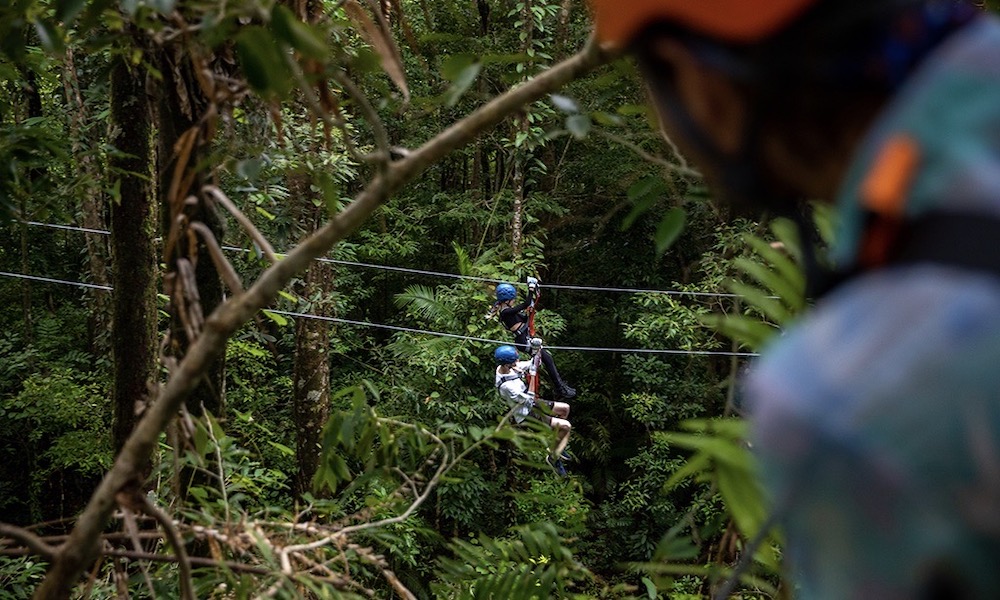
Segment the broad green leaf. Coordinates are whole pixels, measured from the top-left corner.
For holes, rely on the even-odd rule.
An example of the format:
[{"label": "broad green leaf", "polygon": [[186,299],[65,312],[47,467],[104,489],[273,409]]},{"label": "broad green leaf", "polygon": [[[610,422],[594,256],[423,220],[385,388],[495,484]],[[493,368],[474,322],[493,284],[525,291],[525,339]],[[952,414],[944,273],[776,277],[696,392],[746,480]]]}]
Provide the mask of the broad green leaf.
[{"label": "broad green leaf", "polygon": [[577,139],[585,139],[589,132],[592,124],[589,116],[582,114],[573,114],[566,119],[566,129]]},{"label": "broad green leaf", "polygon": [[289,321],[285,317],[281,315],[266,309],[262,309],[262,313],[277,324],[282,327],[288,325]]},{"label": "broad green leaf", "polygon": [[204,456],[207,450],[208,442],[210,438],[209,433],[202,420],[195,421],[194,441],[195,451],[200,455]]},{"label": "broad green leaf", "polygon": [[55,4],[55,20],[69,26],[76,17],[83,9],[87,0],[58,0]]},{"label": "broad green leaf", "polygon": [[654,583],[647,577],[642,577],[641,580],[646,590],[648,596],[650,600],[657,600],[658,596],[656,587]]},{"label": "broad green leaf", "polygon": [[654,235],[655,244],[657,255],[660,256],[674,243],[683,231],[686,221],[686,213],[681,207],[674,207],[662,218]]},{"label": "broad green leaf", "polygon": [[63,52],[65,47],[61,31],[58,25],[52,23],[47,20],[36,20],[34,23],[35,29],[43,48],[47,51],[54,54],[59,54]]},{"label": "broad green leaf", "polygon": [[473,62],[464,68],[453,81],[453,83],[446,92],[444,96],[444,101],[447,106],[454,106],[462,95],[467,91],[475,81],[481,70],[482,64],[478,62]]},{"label": "broad green leaf", "polygon": [[456,54],[445,57],[441,62],[440,71],[442,76],[446,79],[453,82],[457,80],[465,69],[476,62],[478,62],[476,57],[470,54]]},{"label": "broad green leaf", "polygon": [[639,180],[630,186],[627,192],[627,198],[634,202],[642,198],[649,196],[657,196],[663,194],[666,190],[666,184],[660,177],[654,176],[649,176]]},{"label": "broad green leaf", "polygon": [[277,38],[299,51],[302,55],[319,60],[325,59],[329,53],[329,49],[322,36],[311,26],[301,21],[286,6],[276,3],[271,14],[271,28]]},{"label": "broad green leaf", "polygon": [[259,26],[250,26],[243,29],[236,38],[237,53],[248,82],[253,89],[265,97],[285,97],[291,89],[292,81],[288,74],[288,68],[284,51],[278,45],[270,32]]},{"label": "broad green leaf", "polygon": [[292,457],[295,455],[295,451],[289,447],[283,444],[269,440],[268,439],[268,443],[273,447],[280,451],[284,455]]}]

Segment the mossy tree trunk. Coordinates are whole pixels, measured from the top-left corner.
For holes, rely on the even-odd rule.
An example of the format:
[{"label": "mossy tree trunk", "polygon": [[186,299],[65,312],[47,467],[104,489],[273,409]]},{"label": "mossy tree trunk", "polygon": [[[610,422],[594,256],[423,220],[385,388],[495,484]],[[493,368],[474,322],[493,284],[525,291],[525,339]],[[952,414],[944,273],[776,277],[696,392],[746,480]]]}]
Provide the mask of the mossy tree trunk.
[{"label": "mossy tree trunk", "polygon": [[138,419],[136,409],[147,404],[156,380],[157,317],[156,294],[157,259],[153,240],[156,236],[156,209],[150,175],[152,171],[151,140],[151,108],[145,92],[146,71],[141,65],[129,65],[123,56],[114,58],[110,87],[111,143],[118,151],[110,159],[111,176],[119,181],[120,201],[111,207],[112,282],[114,288],[112,306],[112,351],[114,370],[113,397],[113,439],[116,452],[122,447]]}]

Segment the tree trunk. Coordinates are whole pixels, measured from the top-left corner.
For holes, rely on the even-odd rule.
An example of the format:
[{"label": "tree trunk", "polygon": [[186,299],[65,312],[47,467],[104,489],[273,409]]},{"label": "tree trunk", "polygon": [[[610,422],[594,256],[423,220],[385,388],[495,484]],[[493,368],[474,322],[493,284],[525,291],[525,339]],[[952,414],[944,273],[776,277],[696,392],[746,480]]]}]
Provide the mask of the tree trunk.
[{"label": "tree trunk", "polygon": [[151,148],[151,112],[145,89],[146,72],[141,66],[130,66],[123,57],[116,57],[111,72],[110,101],[112,138],[108,141],[119,151],[110,159],[109,167],[113,178],[118,177],[121,202],[111,208],[111,238],[113,269],[112,348],[114,371],[113,398],[113,438],[115,451],[119,451],[138,420],[136,409],[148,403],[151,387],[156,381],[157,316],[156,297],[156,251],[153,241],[156,236],[155,205],[149,175],[152,171]]},{"label": "tree trunk", "polygon": [[[104,196],[98,184],[100,178],[87,134],[83,129],[89,118],[81,93],[72,48],[68,48],[64,59],[63,80],[67,103],[70,109],[69,130],[73,157],[77,160],[77,174],[81,180],[81,190],[80,207],[83,227],[96,230],[104,229]],[[108,334],[108,323],[111,317],[111,298],[109,294],[93,293],[88,295],[88,327],[92,353],[102,356],[106,355],[109,343]],[[105,286],[111,285],[107,269],[108,246],[103,235],[85,234],[90,274],[93,283]],[[116,125],[127,127],[130,123],[127,117]],[[144,124],[148,130],[148,116]],[[139,120],[143,121],[143,115],[138,115]],[[110,162],[115,163],[116,159],[112,157]],[[112,132],[116,124],[112,122]],[[115,102],[113,95],[111,102]]]},{"label": "tree trunk", "polygon": [[[329,365],[330,321],[316,319],[300,318],[296,322],[296,342],[293,372],[293,417],[296,434],[296,456],[297,468],[295,480],[296,492],[300,495],[312,490],[312,481],[319,464],[322,429],[329,417]],[[330,264],[313,260],[303,274],[301,287],[297,291],[308,303],[311,314],[326,315],[334,306],[329,300],[333,287],[333,273]],[[318,207],[312,203],[314,194],[311,190],[311,176],[307,171],[292,176],[288,182],[292,197],[297,199],[295,207],[297,224],[310,234],[321,226],[326,215],[322,205]],[[322,8],[318,2],[307,3],[299,15],[305,22],[316,22],[322,15]],[[381,6],[388,20],[390,6],[383,2]]]},{"label": "tree trunk", "polygon": [[[526,106],[523,113],[515,121],[515,140],[520,137],[524,138],[519,146],[515,146],[513,159],[514,163],[514,199],[511,240],[513,253],[515,257],[520,255],[523,236],[523,216],[526,199],[527,175],[530,153],[526,134],[530,131],[530,123],[527,117],[530,106]],[[523,24],[525,37],[522,43],[522,52],[526,55],[533,46],[533,38],[535,17],[531,9],[531,0],[523,0],[521,16]],[[523,74],[525,79],[529,78],[532,68],[526,63]]]},{"label": "tree trunk", "polygon": [[[324,320],[301,318],[296,321],[296,347],[294,361],[293,417],[295,421],[297,470],[296,477],[296,491],[301,494],[311,490],[313,478],[318,467],[322,429],[329,416],[329,359],[330,323]],[[325,315],[332,305],[328,300],[333,286],[333,274],[329,264],[314,261],[304,274],[300,295],[310,300],[311,313]],[[315,213],[320,210],[313,207]]]},{"label": "tree trunk", "polygon": [[[37,79],[33,70],[27,68],[22,70],[25,83],[23,90],[25,94],[27,113],[27,118],[43,117],[43,109],[41,97],[37,84]],[[33,342],[32,292],[31,281],[24,278],[21,282],[22,308],[25,344]],[[21,272],[30,275],[29,244],[28,226],[22,221],[20,228]],[[19,206],[21,219],[26,222],[30,216],[27,204],[27,195],[23,190],[19,192],[20,198]],[[39,178],[39,172],[35,169],[31,169],[27,175],[29,182],[33,182]]]},{"label": "tree trunk", "polygon": [[[168,240],[172,228],[179,223],[202,223],[210,229],[217,244],[222,244],[223,222],[214,205],[205,198],[203,188],[210,180],[210,174],[200,171],[209,142],[202,129],[201,118],[207,107],[207,102],[194,74],[194,67],[181,49],[167,48],[161,51],[159,67],[163,77],[159,96],[157,122],[159,132],[157,154],[158,196],[164,240]],[[181,233],[169,256],[163,257],[167,267],[165,288],[171,297],[170,315],[171,354],[181,357],[192,343],[180,313],[182,305],[189,311],[196,311],[206,318],[224,299],[221,279],[213,264],[204,241],[198,236],[194,254],[189,254],[190,228],[178,226]],[[224,416],[224,354],[212,363],[208,373],[188,399],[185,405],[192,414],[201,415],[204,409],[219,417]],[[184,300],[177,298],[185,275],[179,271],[178,263],[182,258],[194,268],[194,289],[184,288],[191,296]],[[178,154],[178,142],[184,134],[195,135],[189,156],[183,157]],[[177,163],[182,158],[187,159],[181,170],[185,176],[177,179],[189,182],[186,189],[172,189]]]}]

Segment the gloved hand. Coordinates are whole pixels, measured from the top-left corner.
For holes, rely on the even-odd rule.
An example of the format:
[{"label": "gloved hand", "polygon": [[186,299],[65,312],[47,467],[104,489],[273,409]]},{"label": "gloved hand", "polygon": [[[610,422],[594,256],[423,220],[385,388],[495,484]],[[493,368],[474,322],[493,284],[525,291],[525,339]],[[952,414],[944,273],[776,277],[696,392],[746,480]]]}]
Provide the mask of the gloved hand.
[{"label": "gloved hand", "polygon": [[528,286],[529,291],[534,291],[538,288],[539,281],[537,278],[528,276],[526,281]]}]

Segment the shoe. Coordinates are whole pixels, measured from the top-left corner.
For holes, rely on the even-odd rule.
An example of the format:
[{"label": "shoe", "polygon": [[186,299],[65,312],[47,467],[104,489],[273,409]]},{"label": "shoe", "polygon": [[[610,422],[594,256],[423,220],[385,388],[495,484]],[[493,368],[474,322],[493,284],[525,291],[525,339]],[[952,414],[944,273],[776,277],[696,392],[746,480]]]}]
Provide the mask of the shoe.
[{"label": "shoe", "polygon": [[573,388],[567,384],[563,383],[558,386],[558,394],[563,398],[567,400],[573,400],[577,395],[577,391]]},{"label": "shoe", "polygon": [[575,461],[575,458],[565,450],[559,455],[559,460],[566,463]]}]

